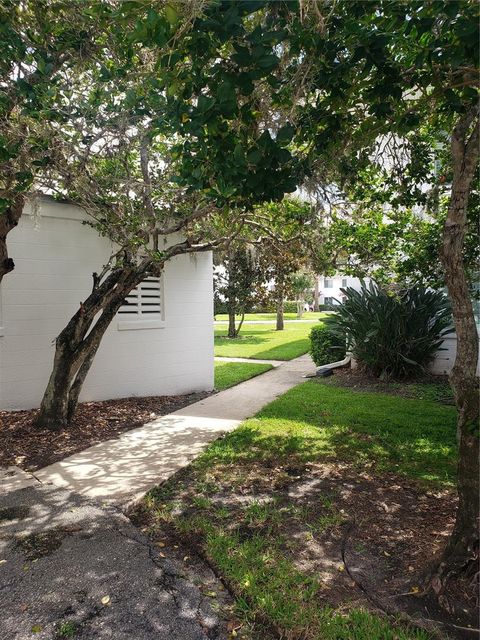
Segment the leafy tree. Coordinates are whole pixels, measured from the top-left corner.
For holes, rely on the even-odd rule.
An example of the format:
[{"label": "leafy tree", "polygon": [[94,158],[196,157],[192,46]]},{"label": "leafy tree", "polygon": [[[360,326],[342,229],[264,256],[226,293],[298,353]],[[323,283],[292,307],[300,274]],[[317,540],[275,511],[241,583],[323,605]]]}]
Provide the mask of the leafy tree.
[{"label": "leafy tree", "polygon": [[265,292],[265,283],[269,287],[267,291],[276,308],[276,330],[284,330],[284,300],[295,294],[292,288],[292,275],[303,267],[307,268],[310,262],[312,254],[312,248],[315,238],[315,211],[311,204],[294,197],[286,197],[282,201],[263,204],[256,208],[256,214],[260,220],[268,221],[269,227],[272,231],[257,248],[257,261],[264,273],[262,285]]},{"label": "leafy tree", "polygon": [[[74,199],[87,211],[99,232],[112,240],[118,248],[107,265],[93,276],[93,290],[56,339],[54,364],[37,420],[39,425],[57,429],[67,426],[77,405],[79,394],[106,328],[130,291],[149,275],[159,275],[166,261],[178,254],[209,250],[231,241],[246,228],[254,227],[258,242],[266,223],[252,213],[253,205],[293,187],[289,168],[282,168],[280,159],[290,162],[291,155],[283,148],[292,132],[286,131],[274,142],[265,126],[260,129],[255,125],[254,100],[231,86],[238,76],[219,61],[229,37],[234,39],[244,20],[252,29],[246,5],[228,10],[231,20],[226,30],[217,4],[195,19],[195,29],[185,20],[175,20],[169,7],[123,3],[109,8],[109,17],[114,27],[102,62],[72,77],[68,96],[69,118],[55,129],[58,140],[54,164],[50,163],[42,184]],[[231,152],[239,139],[255,156],[240,162],[238,151],[232,161]],[[104,9],[92,3],[87,10],[93,15]],[[279,38],[270,35],[267,48],[272,49]],[[259,81],[269,74],[268,68],[257,73]],[[244,186],[232,192],[233,181]],[[202,170],[208,166],[208,185]]]},{"label": "leafy tree", "polygon": [[304,310],[305,300],[308,294],[310,294],[314,285],[314,277],[309,273],[300,271],[291,275],[289,279],[291,288],[295,296],[297,307],[297,318],[301,320]]},{"label": "leafy tree", "polygon": [[[255,248],[247,243],[238,241],[229,245],[221,256],[220,265],[216,272],[214,280],[215,284],[215,290],[218,296],[225,301],[228,314],[228,338],[238,338],[244,319],[245,313],[253,306],[255,299],[255,290],[260,277]],[[236,327],[236,315],[241,315],[240,323]]]},{"label": "leafy tree", "polygon": [[82,3],[38,0],[3,0],[0,4],[0,47],[2,54],[0,61],[0,282],[6,274],[14,269],[14,261],[8,254],[7,235],[17,225],[36,175],[49,164],[55,152],[56,144],[52,123],[60,123],[65,120],[64,96],[69,90],[69,76],[75,69],[79,72],[92,61],[94,55],[100,58],[99,36],[102,30],[101,20],[92,20]]},{"label": "leafy tree", "polygon": [[[340,271],[344,274],[362,278],[369,277],[381,283],[399,288],[420,284],[438,289],[445,287],[444,273],[439,254],[445,215],[444,208],[435,213],[427,210],[426,214],[410,209],[388,211],[383,207],[359,204],[346,210],[335,210],[328,225],[322,231],[322,241],[317,244],[314,261],[321,272]],[[477,231],[480,211],[476,203],[476,191],[472,195],[468,213],[469,226],[464,249],[464,260],[470,286],[474,289],[480,256],[480,244]]]},{"label": "leafy tree", "polygon": [[[458,410],[459,463],[458,484],[459,504],[455,526],[440,564],[430,584],[441,602],[448,604],[449,583],[472,569],[478,546],[478,406],[476,372],[478,356],[478,338],[463,258],[468,219],[467,214],[469,198],[478,163],[480,129],[478,99],[479,8],[476,2],[427,2],[379,0],[375,2],[336,3],[327,16],[314,14],[302,30],[295,17],[291,16],[291,28],[295,35],[291,49],[298,52],[292,63],[296,73],[303,69],[301,92],[304,106],[299,117],[299,142],[310,143],[311,173],[316,172],[324,185],[325,175],[336,176],[336,183],[345,189],[365,188],[363,196],[398,207],[426,201],[422,183],[443,186],[448,198],[443,225],[440,255],[445,281],[451,301],[457,337],[457,357],[450,377]],[[445,167],[438,178],[433,170],[434,147],[445,144]],[[377,186],[372,190],[372,179],[364,180],[365,173],[376,176]]]}]

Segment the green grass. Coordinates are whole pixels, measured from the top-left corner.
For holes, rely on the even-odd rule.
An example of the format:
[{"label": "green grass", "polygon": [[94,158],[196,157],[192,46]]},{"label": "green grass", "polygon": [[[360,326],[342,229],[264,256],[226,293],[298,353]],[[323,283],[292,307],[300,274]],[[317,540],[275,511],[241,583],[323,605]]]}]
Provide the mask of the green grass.
[{"label": "green grass", "polygon": [[454,483],[456,464],[456,408],[425,400],[414,400],[388,395],[357,392],[312,381],[296,387],[265,407],[256,417],[246,421],[235,431],[223,440],[213,443],[195,463],[206,465],[222,462],[229,464],[256,459],[260,460],[275,456],[293,456],[304,463],[324,457],[352,461],[361,468],[366,464],[373,465],[377,471],[393,471],[436,485],[450,486]]},{"label": "green grass", "polygon": [[[291,537],[293,523],[299,523],[308,537],[327,535],[344,521],[334,496],[324,495],[300,504],[273,487],[285,468],[300,467],[308,462],[345,461],[376,478],[383,472],[395,472],[417,480],[427,487],[450,487],[454,482],[456,460],[455,409],[431,400],[411,399],[377,393],[359,392],[310,380],[296,387],[267,406],[254,418],[247,420],[234,431],[213,443],[190,466],[180,479],[174,478],[147,494],[143,508],[151,513],[155,527],[167,523],[175,528],[177,535],[196,540],[217,570],[234,588],[237,614],[253,634],[248,638],[271,637],[300,638],[307,640],[426,640],[430,637],[426,632],[403,626],[395,619],[375,614],[346,602],[336,610],[325,604],[324,587],[316,572],[302,571],[295,562],[297,539]],[[255,494],[269,491],[270,501],[255,501]],[[251,499],[238,502],[238,486],[243,497]],[[176,515],[166,506],[176,504]]]},{"label": "green grass", "polygon": [[279,360],[290,360],[308,352],[310,347],[309,335],[311,328],[318,323],[293,323],[286,326],[283,331],[276,331],[273,325],[244,325],[238,338],[230,340],[227,336],[227,328],[217,325],[215,329],[215,356],[238,357]]},{"label": "green grass", "polygon": [[234,362],[215,362],[215,389],[221,391],[265,372],[273,368],[271,364]]},{"label": "green grass", "polygon": [[[250,314],[245,314],[245,321],[276,321],[276,313],[252,313]],[[315,321],[326,317],[329,313],[321,312],[304,312],[301,319],[306,320]],[[228,322],[228,314],[215,314],[215,320],[221,322]],[[284,320],[297,320],[297,314],[295,313],[284,313]],[[236,316],[237,322],[241,320],[241,316]]]}]

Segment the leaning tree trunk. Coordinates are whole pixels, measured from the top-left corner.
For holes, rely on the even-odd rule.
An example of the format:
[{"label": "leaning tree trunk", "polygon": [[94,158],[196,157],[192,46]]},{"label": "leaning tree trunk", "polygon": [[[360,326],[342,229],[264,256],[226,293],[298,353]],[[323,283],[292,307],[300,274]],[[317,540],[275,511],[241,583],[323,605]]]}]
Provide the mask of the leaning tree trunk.
[{"label": "leaning tree trunk", "polygon": [[38,427],[59,430],[67,427],[75,411],[82,386],[104,334],[118,310],[124,302],[125,298],[147,275],[145,263],[138,267],[134,266],[115,270],[101,284],[96,284],[90,296],[81,304],[79,309],[56,339],[56,345],[53,369],[43,397],[36,423]]},{"label": "leaning tree trunk", "polygon": [[[475,110],[461,117],[452,134],[451,147],[453,166],[453,176],[451,197],[443,232],[441,258],[445,273],[445,279],[451,301],[457,340],[457,354],[450,378],[458,411],[457,426],[457,436],[459,444],[459,460],[457,474],[458,505],[455,524],[439,566],[432,579],[432,584],[441,604],[448,604],[449,580],[477,572],[479,534],[478,526],[479,512],[479,447],[478,426],[479,412],[476,374],[478,355],[478,337],[468,283],[463,262],[464,239],[467,225],[467,209],[469,194],[479,155],[479,113]],[[469,133],[473,124],[475,129]]]},{"label": "leaning tree trunk", "polygon": [[4,213],[0,214],[0,283],[5,275],[13,270],[15,265],[13,259],[8,255],[7,236],[10,231],[17,226],[19,220],[22,214],[25,202],[25,196],[19,193]]}]

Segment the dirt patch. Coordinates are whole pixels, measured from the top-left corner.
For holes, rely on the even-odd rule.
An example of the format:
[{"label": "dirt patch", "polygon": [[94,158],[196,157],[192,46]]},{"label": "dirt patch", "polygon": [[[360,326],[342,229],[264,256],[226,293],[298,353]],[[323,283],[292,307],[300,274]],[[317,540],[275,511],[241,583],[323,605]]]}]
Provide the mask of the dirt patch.
[{"label": "dirt patch", "polygon": [[112,439],[124,432],[139,426],[160,416],[165,415],[184,407],[209,395],[205,393],[195,393],[180,396],[134,397],[98,402],[88,402],[79,404],[76,414],[69,429],[58,432],[36,428],[33,423],[38,410],[0,412],[0,465],[15,465],[30,471],[34,471],[105,440]]},{"label": "dirt patch", "polygon": [[409,398],[431,400],[450,405],[454,405],[454,398],[447,376],[433,375],[427,375],[418,378],[413,381],[383,381],[359,369],[353,370],[349,367],[342,367],[333,371],[333,375],[325,378],[315,378],[319,383],[345,387],[358,391],[377,392]]},{"label": "dirt patch", "polygon": [[[187,555],[201,554],[207,560],[202,532],[184,525],[200,517],[237,536],[240,545],[257,536],[264,538],[300,571],[319,581],[318,606],[339,608],[364,607],[393,614],[404,613],[424,622],[430,620],[440,621],[441,636],[446,628],[452,637],[469,638],[468,624],[475,627],[475,590],[465,591],[461,585],[455,596],[465,610],[461,615],[447,616],[428,596],[422,597],[422,584],[434,560],[443,548],[453,525],[457,496],[450,490],[427,490],[416,482],[394,474],[380,474],[361,471],[349,464],[332,461],[327,463],[292,464],[263,467],[257,464],[238,464],[235,469],[221,465],[208,470],[208,482],[194,470],[184,470],[153,493],[149,502],[144,502],[136,508],[132,518],[155,539],[175,538]],[[238,585],[231,590],[238,595]],[[466,627],[461,631],[453,626]]]}]

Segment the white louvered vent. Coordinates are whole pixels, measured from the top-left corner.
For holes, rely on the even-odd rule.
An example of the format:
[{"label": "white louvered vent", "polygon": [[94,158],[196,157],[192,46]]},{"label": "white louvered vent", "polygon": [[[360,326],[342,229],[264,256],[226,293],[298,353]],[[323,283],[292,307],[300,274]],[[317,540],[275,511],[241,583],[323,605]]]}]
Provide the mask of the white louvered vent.
[{"label": "white louvered vent", "polygon": [[130,293],[126,298],[126,303],[120,307],[118,313],[123,320],[132,320],[161,319],[163,311],[162,306],[162,279],[158,277],[149,277],[134,289]]}]

